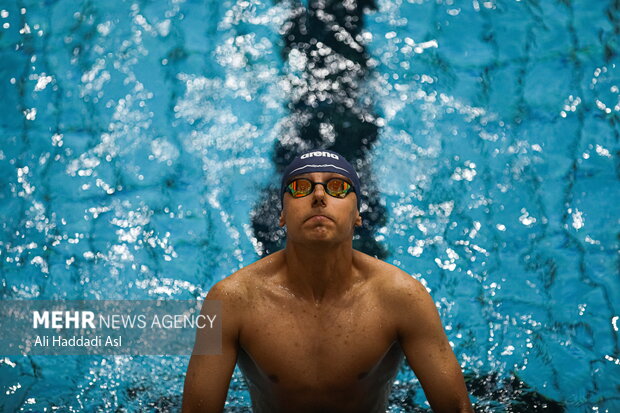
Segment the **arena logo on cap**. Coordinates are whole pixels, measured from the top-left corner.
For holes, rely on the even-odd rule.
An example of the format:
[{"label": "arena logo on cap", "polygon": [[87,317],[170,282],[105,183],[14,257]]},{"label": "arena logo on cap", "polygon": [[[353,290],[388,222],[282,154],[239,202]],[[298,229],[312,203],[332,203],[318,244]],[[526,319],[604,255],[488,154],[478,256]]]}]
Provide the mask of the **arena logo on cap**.
[{"label": "arena logo on cap", "polygon": [[328,152],[322,151],[314,151],[316,152],[312,152],[304,154],[300,156],[301,159],[305,159],[311,157],[316,157],[314,156],[321,157],[329,157],[337,160],[340,158],[336,155]]}]

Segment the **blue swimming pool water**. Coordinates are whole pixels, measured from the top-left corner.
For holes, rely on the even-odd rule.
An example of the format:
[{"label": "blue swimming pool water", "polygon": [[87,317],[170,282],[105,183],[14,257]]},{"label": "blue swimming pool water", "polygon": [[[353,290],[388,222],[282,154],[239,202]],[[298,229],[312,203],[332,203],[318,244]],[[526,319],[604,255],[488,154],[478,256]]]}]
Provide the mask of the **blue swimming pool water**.
[{"label": "blue swimming pool water", "polygon": [[[563,404],[567,412],[620,411],[620,355],[618,337],[620,290],[618,267],[620,93],[619,58],[620,9],[615,1],[417,1],[378,1],[376,10],[366,10],[363,39],[371,59],[361,94],[370,101],[378,118],[379,136],[368,157],[387,220],[374,237],[388,252],[387,259],[423,281],[437,302],[446,330],[470,383],[477,383],[474,400],[479,411],[530,411],[512,401],[516,379],[535,394]],[[65,299],[202,298],[215,282],[257,259],[261,251],[250,221],[261,191],[278,180],[273,163],[274,145],[295,120],[286,108],[304,59],[283,61],[281,32],[292,5],[254,1],[206,1],[134,2],[0,1],[0,216],[0,294],[3,299],[61,298]],[[178,409],[187,357],[40,357],[7,357],[0,361],[0,404],[2,411],[125,411]],[[389,411],[398,412],[428,407],[414,376],[404,368],[397,380]],[[247,411],[250,399],[237,371],[229,393],[228,411]]]}]

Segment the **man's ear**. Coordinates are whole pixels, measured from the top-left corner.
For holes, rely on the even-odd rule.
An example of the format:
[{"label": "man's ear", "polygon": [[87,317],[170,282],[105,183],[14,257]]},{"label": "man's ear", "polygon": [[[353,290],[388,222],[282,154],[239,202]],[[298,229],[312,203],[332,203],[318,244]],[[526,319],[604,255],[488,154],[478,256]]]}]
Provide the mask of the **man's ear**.
[{"label": "man's ear", "polygon": [[358,210],[355,222],[355,226],[357,227],[361,227],[362,225],[362,219],[360,214]]},{"label": "man's ear", "polygon": [[282,209],[279,220],[279,225],[280,227],[284,227],[285,225],[284,210]]}]

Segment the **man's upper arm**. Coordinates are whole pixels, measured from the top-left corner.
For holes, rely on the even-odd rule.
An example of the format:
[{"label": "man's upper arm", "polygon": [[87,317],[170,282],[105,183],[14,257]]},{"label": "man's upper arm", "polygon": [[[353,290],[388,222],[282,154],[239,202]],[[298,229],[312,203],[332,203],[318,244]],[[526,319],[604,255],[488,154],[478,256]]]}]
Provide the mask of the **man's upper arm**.
[{"label": "man's upper arm", "polygon": [[408,275],[403,273],[398,283],[397,299],[392,301],[401,309],[396,309],[398,316],[397,327],[400,342],[408,362],[422,385],[426,396],[434,412],[472,411],[471,403],[468,396],[461,369],[444,332],[438,312],[432,299],[422,284]]},{"label": "man's upper arm", "polygon": [[234,287],[220,281],[209,292],[206,299],[222,301],[222,353],[217,355],[192,355],[187,370],[184,387],[182,409],[183,413],[196,412],[222,412],[227,395],[230,381],[237,359],[240,311],[239,292],[230,290]]}]

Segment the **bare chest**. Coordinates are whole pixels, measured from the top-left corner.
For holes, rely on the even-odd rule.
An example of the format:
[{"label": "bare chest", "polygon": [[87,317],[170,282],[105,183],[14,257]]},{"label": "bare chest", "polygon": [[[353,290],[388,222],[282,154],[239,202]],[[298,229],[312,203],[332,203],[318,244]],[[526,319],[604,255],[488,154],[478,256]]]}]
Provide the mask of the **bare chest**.
[{"label": "bare chest", "polygon": [[268,383],[293,391],[300,389],[330,390],[362,388],[365,384],[385,381],[393,375],[402,357],[402,352],[395,345],[396,333],[388,314],[384,314],[380,307],[370,300],[361,300],[352,305],[317,307],[282,301],[260,303],[245,317],[240,337],[242,352],[239,362],[249,380],[258,383]]}]

